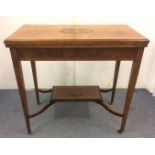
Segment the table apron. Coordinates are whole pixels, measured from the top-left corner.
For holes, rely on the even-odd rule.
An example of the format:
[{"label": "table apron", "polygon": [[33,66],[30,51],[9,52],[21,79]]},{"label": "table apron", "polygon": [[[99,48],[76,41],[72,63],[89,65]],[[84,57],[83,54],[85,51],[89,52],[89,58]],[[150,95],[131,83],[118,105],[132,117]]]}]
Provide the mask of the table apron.
[{"label": "table apron", "polygon": [[109,60],[133,60],[135,59],[137,54],[138,48],[71,48],[63,49],[65,48],[18,48],[16,49],[19,60],[24,61],[34,60],[35,61],[51,61],[49,60],[58,61],[82,61]]}]

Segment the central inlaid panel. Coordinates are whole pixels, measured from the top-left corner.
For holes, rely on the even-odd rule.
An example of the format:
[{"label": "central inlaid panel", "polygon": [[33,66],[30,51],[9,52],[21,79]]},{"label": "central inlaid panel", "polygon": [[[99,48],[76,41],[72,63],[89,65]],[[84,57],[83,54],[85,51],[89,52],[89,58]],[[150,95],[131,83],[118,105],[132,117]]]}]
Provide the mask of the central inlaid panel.
[{"label": "central inlaid panel", "polygon": [[90,33],[94,31],[90,29],[80,28],[65,28],[63,29],[59,32],[66,33],[81,33],[79,34],[86,33]]}]

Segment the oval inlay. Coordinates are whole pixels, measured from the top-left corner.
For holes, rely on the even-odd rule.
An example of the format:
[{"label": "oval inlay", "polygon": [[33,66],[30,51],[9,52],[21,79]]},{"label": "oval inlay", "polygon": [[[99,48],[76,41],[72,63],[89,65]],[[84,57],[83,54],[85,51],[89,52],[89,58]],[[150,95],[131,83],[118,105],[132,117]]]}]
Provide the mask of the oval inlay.
[{"label": "oval inlay", "polygon": [[82,96],[84,92],[82,91],[84,90],[78,89],[74,89],[74,91],[72,91],[71,90],[70,95],[74,97],[78,97]]},{"label": "oval inlay", "polygon": [[63,33],[81,33],[79,34],[85,33],[89,33],[94,32],[90,29],[78,28],[65,28],[60,31]]}]

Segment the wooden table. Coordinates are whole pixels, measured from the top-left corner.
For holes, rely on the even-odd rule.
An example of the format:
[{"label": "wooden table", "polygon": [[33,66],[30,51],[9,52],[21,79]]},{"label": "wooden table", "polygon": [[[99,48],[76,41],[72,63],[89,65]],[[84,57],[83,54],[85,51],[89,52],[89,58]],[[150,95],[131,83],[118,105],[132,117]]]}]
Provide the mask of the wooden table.
[{"label": "wooden table", "polygon": [[[131,102],[135,87],[143,53],[144,47],[146,47],[149,41],[149,40],[144,37],[126,25],[64,25],[24,25],[4,41],[6,46],[10,48],[13,63],[18,86],[21,102],[25,118],[27,130],[29,134],[31,133],[30,122],[30,118],[34,117],[38,115],[44,111],[50,106],[59,101],[93,101],[97,103],[113,114],[122,118],[121,126],[119,132],[123,132],[125,127]],[[53,89],[47,90],[39,89],[38,86],[36,68],[35,61],[50,61],[48,60],[61,61],[99,61],[103,60],[110,61],[116,61],[114,76],[113,87],[107,90],[98,88],[100,86],[54,86]],[[101,92],[107,92],[112,91],[111,102],[112,103],[114,99],[120,62],[128,60],[126,61],[133,61],[132,65],[124,109],[125,110],[121,113],[115,110],[109,103],[105,103],[101,95]],[[21,61],[31,61],[31,65],[33,73],[34,82],[35,86],[36,97],[39,108],[35,113],[29,114],[28,106],[27,104],[26,93],[22,70]],[[45,93],[48,92],[53,92],[49,103],[40,105],[39,92]]]}]

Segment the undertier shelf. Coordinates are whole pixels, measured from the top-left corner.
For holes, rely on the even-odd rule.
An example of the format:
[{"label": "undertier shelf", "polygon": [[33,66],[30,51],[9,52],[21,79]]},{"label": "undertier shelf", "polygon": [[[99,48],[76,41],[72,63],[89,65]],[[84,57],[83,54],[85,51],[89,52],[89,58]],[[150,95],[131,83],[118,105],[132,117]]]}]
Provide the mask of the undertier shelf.
[{"label": "undertier shelf", "polygon": [[55,101],[97,101],[102,100],[102,99],[100,91],[99,86],[54,86],[53,89],[53,91],[51,99]]}]

